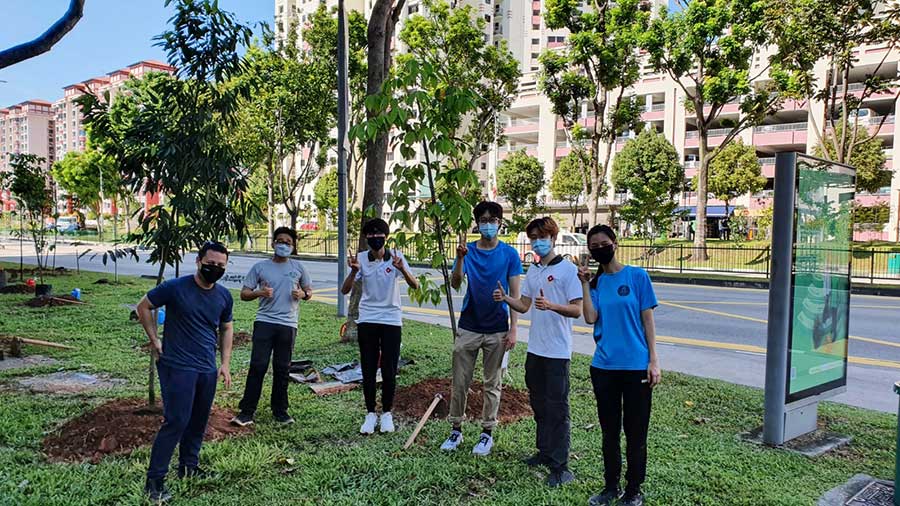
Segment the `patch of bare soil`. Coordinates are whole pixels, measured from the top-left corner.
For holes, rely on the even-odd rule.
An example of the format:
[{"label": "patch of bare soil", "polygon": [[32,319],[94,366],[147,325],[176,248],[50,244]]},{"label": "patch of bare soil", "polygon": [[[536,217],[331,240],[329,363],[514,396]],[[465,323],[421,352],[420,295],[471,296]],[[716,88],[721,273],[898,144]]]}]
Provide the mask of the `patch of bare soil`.
[{"label": "patch of bare soil", "polygon": [[[446,418],[449,414],[449,404],[451,396],[451,380],[442,378],[431,378],[410,386],[398,388],[395,396],[393,411],[397,416],[417,420],[426,412],[436,393],[441,393],[444,399],[437,406],[432,417],[437,418]],[[504,386],[501,397],[500,410],[498,417],[500,423],[505,424],[513,423],[523,418],[533,416],[527,391]],[[480,419],[482,414],[483,396],[483,383],[473,381],[469,389],[467,397],[466,416],[468,420]]]}]

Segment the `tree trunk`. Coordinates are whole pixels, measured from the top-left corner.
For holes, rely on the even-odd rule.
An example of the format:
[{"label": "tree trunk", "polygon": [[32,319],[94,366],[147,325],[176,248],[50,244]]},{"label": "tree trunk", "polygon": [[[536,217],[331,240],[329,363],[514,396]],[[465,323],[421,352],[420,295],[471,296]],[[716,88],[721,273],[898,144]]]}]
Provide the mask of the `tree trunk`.
[{"label": "tree trunk", "polygon": [[34,40],[0,51],[0,69],[7,67],[47,52],[70,31],[72,30],[82,17],[85,0],[70,0],[70,4],[65,14],[40,36]]},{"label": "tree trunk", "polygon": [[705,261],[709,259],[707,251],[706,234],[706,224],[708,193],[707,195],[709,157],[707,139],[705,130],[701,130],[700,134],[699,151],[700,165],[699,163],[698,184],[696,190],[697,194],[696,221],[694,244],[692,259],[696,260]]},{"label": "tree trunk", "polygon": [[126,234],[130,236],[131,232],[131,221],[130,200],[130,196],[123,199],[125,211],[125,220]]},{"label": "tree trunk", "polygon": [[[368,96],[380,93],[385,79],[392,65],[391,46],[394,30],[405,0],[397,0],[397,5],[393,6],[394,0],[377,0],[371,13],[367,31],[367,85],[366,92]],[[362,208],[363,212],[362,225],[367,221],[366,211],[371,207],[375,217],[381,217],[383,202],[384,180],[388,143],[388,133],[381,133],[375,139],[366,141],[366,164]],[[358,315],[359,295],[360,290],[355,285],[348,309],[345,337],[352,336],[352,340],[356,339],[356,325],[355,320]],[[366,247],[364,237],[360,234],[358,241],[359,251]],[[366,108],[366,117],[370,119],[376,116],[377,112]]]}]

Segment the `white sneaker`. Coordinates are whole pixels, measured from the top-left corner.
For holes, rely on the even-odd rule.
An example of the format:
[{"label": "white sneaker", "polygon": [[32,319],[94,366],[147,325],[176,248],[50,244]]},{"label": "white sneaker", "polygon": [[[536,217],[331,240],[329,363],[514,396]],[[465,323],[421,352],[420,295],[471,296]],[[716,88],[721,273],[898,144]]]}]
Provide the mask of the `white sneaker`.
[{"label": "white sneaker", "polygon": [[395,429],[391,412],[386,412],[381,415],[379,423],[381,433],[391,433],[395,431]]},{"label": "white sneaker", "polygon": [[441,445],[441,450],[446,451],[455,451],[462,442],[463,441],[463,437],[461,432],[456,430],[452,430],[450,435],[446,441]]},{"label": "white sneaker", "polygon": [[375,426],[377,422],[378,418],[376,414],[371,412],[366,415],[365,420],[360,429],[360,434],[373,434],[375,431]]},{"label": "white sneaker", "polygon": [[477,456],[486,456],[490,454],[493,444],[493,440],[492,436],[485,433],[482,433],[478,442],[473,449],[472,453]]}]

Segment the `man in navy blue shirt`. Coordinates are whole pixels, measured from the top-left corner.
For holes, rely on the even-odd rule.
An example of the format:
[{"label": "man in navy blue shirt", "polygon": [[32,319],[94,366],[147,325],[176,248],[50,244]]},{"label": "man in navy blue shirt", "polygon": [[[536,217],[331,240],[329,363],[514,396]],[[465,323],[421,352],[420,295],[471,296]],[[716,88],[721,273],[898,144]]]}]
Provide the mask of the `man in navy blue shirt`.
[{"label": "man in navy blue shirt", "polygon": [[[151,501],[163,502],[172,498],[164,482],[175,447],[179,446],[178,477],[201,477],[206,474],[199,468],[199,454],[216,390],[217,378],[221,376],[227,389],[231,384],[230,363],[233,335],[232,316],[233,300],[229,290],[215,283],[224,275],[228,260],[228,250],[219,242],[207,242],[200,250],[196,260],[197,270],[195,274],[181,277],[164,282],[146,294],[138,304],[137,313],[151,344],[151,352],[156,360],[164,411],[164,422],[157,435],[152,448],[145,490]],[[163,341],[158,338],[156,321],[152,310],[166,307],[166,315]],[[221,350],[221,365],[217,369],[215,353],[218,344]]]},{"label": "man in navy blue shirt", "polygon": [[440,448],[446,451],[455,451],[462,441],[462,422],[465,416],[468,389],[471,383],[479,349],[483,352],[484,382],[482,416],[482,432],[472,454],[479,456],[488,456],[493,445],[492,431],[497,423],[501,394],[501,369],[504,353],[513,348],[516,342],[516,314],[510,312],[505,302],[496,302],[491,294],[499,284],[515,297],[519,297],[519,284],[522,267],[517,251],[497,238],[502,219],[502,207],[494,202],[481,202],[474,209],[473,214],[482,237],[477,241],[467,244],[461,240],[450,283],[458,291],[465,275],[467,279],[467,287],[453,353],[453,373],[449,420],[452,426],[451,434]]}]

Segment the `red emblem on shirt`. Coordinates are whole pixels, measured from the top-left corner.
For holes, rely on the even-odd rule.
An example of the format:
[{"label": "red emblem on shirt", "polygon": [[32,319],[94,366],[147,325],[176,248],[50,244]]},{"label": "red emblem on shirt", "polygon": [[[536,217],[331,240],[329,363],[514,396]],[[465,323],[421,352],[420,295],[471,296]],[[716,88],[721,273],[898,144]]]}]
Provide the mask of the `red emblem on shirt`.
[{"label": "red emblem on shirt", "polygon": [[553,275],[549,275],[547,279],[549,283],[550,282],[553,282],[554,280],[555,279]]},{"label": "red emblem on shirt", "polygon": [[385,272],[387,273],[391,273],[392,271],[393,270],[389,267],[388,267]]}]

